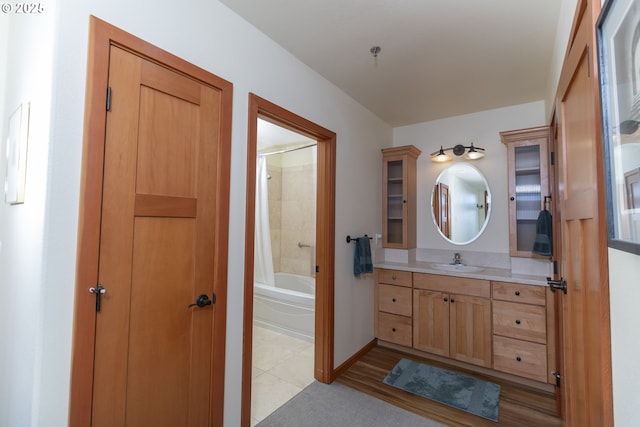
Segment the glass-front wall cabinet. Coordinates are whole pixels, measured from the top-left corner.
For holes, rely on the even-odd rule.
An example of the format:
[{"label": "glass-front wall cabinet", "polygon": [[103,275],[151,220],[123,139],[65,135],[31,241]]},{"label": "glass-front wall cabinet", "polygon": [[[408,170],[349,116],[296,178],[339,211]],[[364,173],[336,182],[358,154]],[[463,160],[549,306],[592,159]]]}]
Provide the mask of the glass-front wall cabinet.
[{"label": "glass-front wall cabinet", "polygon": [[406,249],[416,247],[416,159],[421,154],[420,150],[413,146],[403,146],[384,149],[382,150],[383,158],[383,247]]},{"label": "glass-front wall cabinet", "polygon": [[510,256],[531,257],[536,237],[536,224],[541,211],[545,209],[550,209],[549,194],[548,159],[549,126],[505,132],[501,132],[501,139],[507,148],[509,191],[509,218]]}]

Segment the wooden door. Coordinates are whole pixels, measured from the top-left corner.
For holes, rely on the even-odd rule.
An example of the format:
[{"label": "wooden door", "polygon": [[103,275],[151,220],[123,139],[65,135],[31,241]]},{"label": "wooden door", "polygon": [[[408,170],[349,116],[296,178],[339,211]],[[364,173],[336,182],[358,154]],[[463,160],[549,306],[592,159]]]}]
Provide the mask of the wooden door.
[{"label": "wooden door", "polygon": [[603,190],[604,186],[598,96],[597,68],[594,56],[594,19],[599,10],[599,2],[579,1],[575,35],[561,74],[556,112],[558,127],[557,156],[557,193],[559,201],[558,210],[562,250],[559,261],[559,275],[566,280],[567,292],[562,298],[562,358],[563,418],[566,426],[613,426],[610,341],[609,302],[606,232]]},{"label": "wooden door", "polygon": [[441,231],[445,237],[450,238],[449,204],[449,189],[447,185],[442,183],[438,184],[440,192],[438,192],[439,198],[439,216],[440,220],[439,225]]},{"label": "wooden door", "polygon": [[211,381],[223,381],[212,374],[212,342],[216,305],[190,306],[201,294],[214,301],[214,229],[216,217],[216,164],[220,94],[216,89],[153,63],[117,47],[110,47],[109,86],[113,95],[107,119],[99,271],[99,282],[106,289],[96,321],[96,331],[92,420],[92,426],[209,426]]},{"label": "wooden door", "polygon": [[414,290],[414,295],[413,302],[414,306],[413,315],[413,347],[417,349],[444,356],[449,357],[450,341],[449,314],[450,310],[449,295],[450,294],[436,291],[422,290]]},{"label": "wooden door", "polygon": [[464,295],[450,294],[450,357],[480,366],[491,367],[492,354],[491,307],[490,299]]},{"label": "wooden door", "polygon": [[[78,250],[69,426],[219,426],[223,423],[224,369],[228,229],[231,84],[179,58],[98,19],[91,16]],[[189,307],[201,294],[212,300],[216,294],[216,304]],[[101,284],[106,291],[99,298],[88,290]]]}]

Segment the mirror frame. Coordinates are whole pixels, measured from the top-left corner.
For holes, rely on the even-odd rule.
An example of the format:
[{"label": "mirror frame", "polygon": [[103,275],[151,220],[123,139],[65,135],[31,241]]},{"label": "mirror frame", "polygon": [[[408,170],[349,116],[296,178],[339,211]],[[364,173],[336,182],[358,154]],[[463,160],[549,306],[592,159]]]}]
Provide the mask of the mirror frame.
[{"label": "mirror frame", "polygon": [[[451,244],[462,246],[463,245],[467,245],[475,241],[482,235],[488,224],[491,216],[492,208],[492,203],[490,203],[492,197],[490,188],[487,180],[484,174],[476,166],[466,163],[455,163],[448,166],[439,173],[434,183],[431,187],[431,195],[429,208],[431,212],[432,223],[441,237]],[[434,211],[434,204],[435,188],[440,182],[443,175],[450,169],[457,166],[461,166],[468,167],[476,171],[484,183],[487,194],[488,206],[486,209],[485,221],[474,237],[468,240],[460,242],[454,241],[446,236],[442,231],[436,220],[436,214]]]}]

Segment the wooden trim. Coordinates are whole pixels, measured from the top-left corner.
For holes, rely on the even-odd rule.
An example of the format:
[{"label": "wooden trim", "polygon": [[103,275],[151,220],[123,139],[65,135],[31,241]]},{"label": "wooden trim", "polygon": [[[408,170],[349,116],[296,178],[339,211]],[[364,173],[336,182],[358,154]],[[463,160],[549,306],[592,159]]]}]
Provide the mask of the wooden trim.
[{"label": "wooden trim", "polygon": [[335,379],[339,377],[343,374],[352,366],[357,362],[372,349],[378,345],[378,340],[375,338],[367,344],[349,358],[334,370]]},{"label": "wooden trim", "polygon": [[316,277],[315,343],[314,376],[320,382],[329,383],[334,380],[334,332],[335,210],[336,140],[336,134],[273,103],[250,92],[249,97],[248,126],[245,237],[244,299],[242,379],[241,426],[249,427],[251,419],[252,340],[253,326],[253,284],[255,217],[255,195],[257,136],[257,118],[263,119],[314,139],[318,142],[317,151],[318,161],[317,165],[318,175],[317,192],[316,264],[320,267]]},{"label": "wooden trim", "polygon": [[97,283],[99,252],[106,116],[105,111],[110,47],[116,45],[146,59],[218,89],[222,96],[218,173],[220,204],[221,209],[216,224],[215,258],[216,269],[217,321],[215,330],[221,332],[214,337],[213,343],[215,350],[212,373],[217,379],[212,385],[212,423],[222,425],[224,404],[224,377],[226,329],[226,305],[228,218],[230,172],[229,165],[231,138],[232,84],[196,66],[91,15],[90,20],[84,126],[77,257],[70,391],[69,426],[91,426],[94,351],[96,315],[93,297],[87,289]]}]

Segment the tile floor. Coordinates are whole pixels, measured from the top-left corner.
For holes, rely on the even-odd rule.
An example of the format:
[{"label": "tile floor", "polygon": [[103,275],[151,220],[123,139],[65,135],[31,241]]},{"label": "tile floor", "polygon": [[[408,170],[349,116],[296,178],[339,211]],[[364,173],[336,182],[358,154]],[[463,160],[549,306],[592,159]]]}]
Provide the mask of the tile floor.
[{"label": "tile floor", "polygon": [[314,381],[313,372],[314,348],[313,343],[285,335],[254,325],[253,332],[253,359],[251,412],[252,426],[254,426],[290,399],[305,387]]}]

